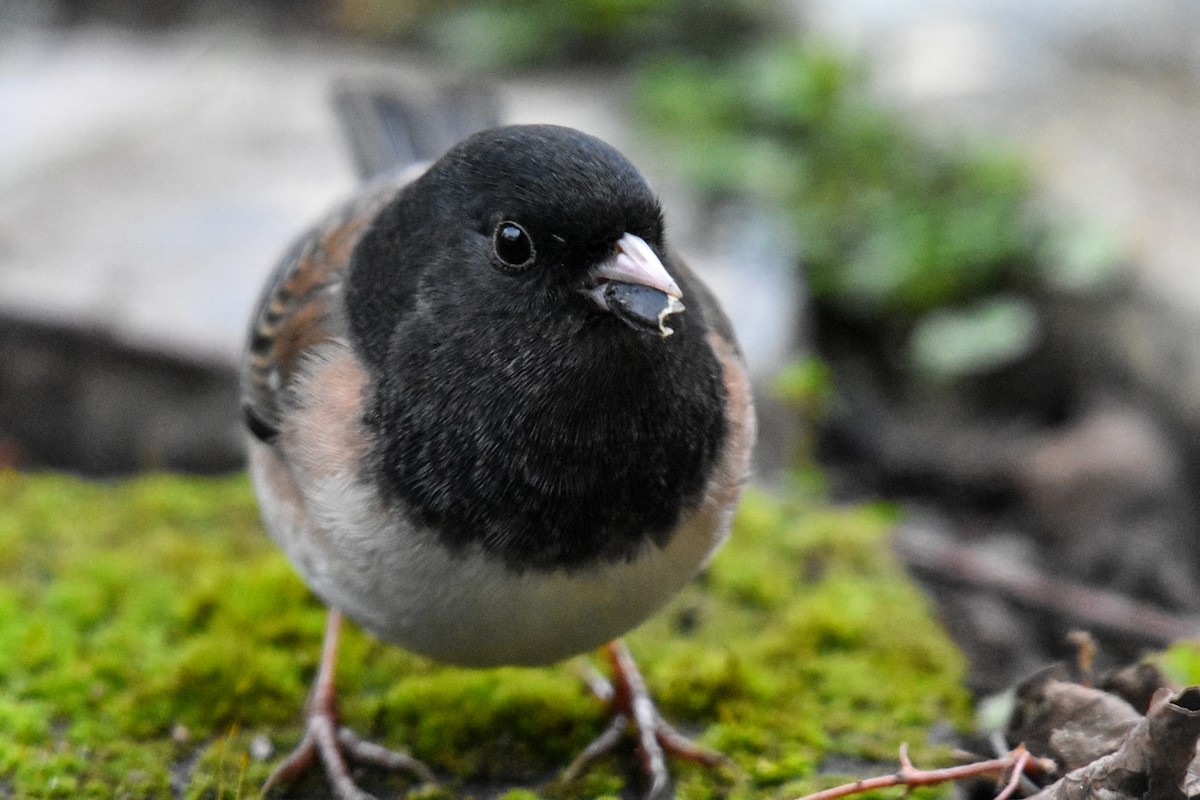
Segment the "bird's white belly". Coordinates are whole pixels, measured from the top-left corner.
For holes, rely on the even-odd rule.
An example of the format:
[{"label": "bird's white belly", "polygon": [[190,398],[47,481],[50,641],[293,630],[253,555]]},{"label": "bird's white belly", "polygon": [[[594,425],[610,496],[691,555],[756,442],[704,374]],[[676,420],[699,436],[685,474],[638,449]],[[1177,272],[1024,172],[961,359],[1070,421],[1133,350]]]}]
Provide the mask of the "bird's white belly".
[{"label": "bird's white belly", "polygon": [[407,558],[398,552],[387,572],[380,574],[369,597],[345,597],[350,602],[366,600],[351,615],[380,636],[440,660],[469,665],[549,663],[584,652],[624,634],[662,606],[696,573],[713,542],[702,552],[648,548],[641,557],[630,563],[608,564],[584,571],[527,571],[519,574],[479,551],[453,555],[427,537],[422,544],[408,548]]},{"label": "bird's white belly", "polygon": [[[633,562],[605,563],[574,571],[514,571],[477,548],[450,552],[431,534],[380,513],[381,502],[369,486],[336,474],[307,479],[303,487],[280,485],[280,462],[268,447],[251,447],[251,466],[268,530],[318,595],[374,634],[411,650],[446,662],[475,666],[550,663],[591,649],[624,634],[666,603],[697,571],[727,535],[733,508],[706,502],[662,549],[649,543]],[[303,494],[308,513],[294,506]]]}]

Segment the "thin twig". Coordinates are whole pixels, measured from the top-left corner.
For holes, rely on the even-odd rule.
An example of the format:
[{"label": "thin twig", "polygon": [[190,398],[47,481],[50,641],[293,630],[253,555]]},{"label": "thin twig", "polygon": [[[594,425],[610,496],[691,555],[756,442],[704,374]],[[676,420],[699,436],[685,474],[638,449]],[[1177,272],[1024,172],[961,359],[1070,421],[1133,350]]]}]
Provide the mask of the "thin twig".
[{"label": "thin twig", "polygon": [[1038,608],[1050,609],[1088,627],[1131,635],[1150,643],[1168,644],[1174,640],[1200,638],[1200,617],[1174,615],[1115,593],[1063,581],[1062,575],[1052,575],[1039,571],[1032,565],[957,543],[937,531],[910,527],[899,530],[893,541],[895,549],[905,563],[913,569],[944,581],[978,587]]},{"label": "thin twig", "polygon": [[1013,767],[1011,776],[1009,780],[1002,791],[996,796],[995,800],[1008,800],[1013,794],[1021,783],[1021,779],[1024,774],[1024,770],[1030,758],[1030,754],[1024,748],[1020,748],[1021,751]]},{"label": "thin twig", "polygon": [[[1008,746],[1003,733],[998,730],[993,732],[988,738],[994,754],[999,757],[1008,752]],[[1027,775],[1027,770],[1015,771],[1021,788],[1025,796],[1032,796],[1041,788]],[[1047,763],[1043,763],[1038,769],[1045,771],[1051,766]]]},{"label": "thin twig", "polygon": [[1033,761],[1023,746],[1019,746],[1005,757],[952,767],[930,770],[922,770],[915,767],[909,759],[906,745],[901,745],[899,755],[900,769],[894,774],[864,779],[804,796],[797,800],[832,800],[873,790],[901,786],[909,787],[931,785],[990,774],[1002,774],[1011,768],[1016,776],[1020,776]]}]

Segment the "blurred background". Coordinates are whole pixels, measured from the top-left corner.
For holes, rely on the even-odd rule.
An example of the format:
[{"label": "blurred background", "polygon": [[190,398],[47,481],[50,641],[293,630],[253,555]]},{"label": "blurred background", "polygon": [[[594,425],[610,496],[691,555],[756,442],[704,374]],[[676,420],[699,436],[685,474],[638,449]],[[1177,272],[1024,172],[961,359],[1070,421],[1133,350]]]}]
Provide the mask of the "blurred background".
[{"label": "blurred background", "polygon": [[505,122],[556,122],[607,138],[643,168],[664,198],[672,241],[721,295],[748,353],[764,408],[757,480],[777,490],[897,504],[897,549],[938,602],[946,624],[973,657],[973,688],[990,690],[1062,653],[1065,631],[1080,624],[1099,633],[1115,659],[1200,631],[1200,540],[1195,516],[1200,486],[1200,5],[1192,0],[453,0],[160,0],[1,0],[0,5],[0,466],[111,476],[156,469],[217,472],[241,469],[235,374],[247,319],[261,283],[290,240],[355,186],[354,166],[329,100],[335,83],[419,87],[466,77],[491,86]]}]

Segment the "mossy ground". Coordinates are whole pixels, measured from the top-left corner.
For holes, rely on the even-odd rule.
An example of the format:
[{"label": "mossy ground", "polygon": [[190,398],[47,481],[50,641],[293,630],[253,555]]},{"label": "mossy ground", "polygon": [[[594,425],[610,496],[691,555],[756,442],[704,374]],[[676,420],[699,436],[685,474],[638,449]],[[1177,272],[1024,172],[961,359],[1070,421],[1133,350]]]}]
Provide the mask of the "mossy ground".
[{"label": "mossy ground", "polygon": [[[247,755],[252,738],[265,736],[283,753],[299,738],[299,714],[318,655],[325,613],[260,529],[252,493],[245,478],[205,479],[153,476],[116,484],[0,472],[0,797],[149,797],[230,798],[255,796],[271,765]],[[808,503],[787,504],[753,492],[742,505],[735,534],[704,576],[665,611],[628,638],[665,715],[734,759],[735,768],[715,771],[675,765],[680,797],[790,797],[839,780],[822,767],[859,761],[893,761],[898,743],[908,740],[918,761],[937,758],[926,739],[931,725],[965,718],[961,657],[930,618],[928,605],[903,576],[887,545],[888,515],[877,509],[836,510]],[[575,797],[622,793],[630,769],[629,759],[607,758],[573,786],[553,782],[553,775],[605,725],[602,708],[584,692],[574,668],[474,670],[448,669],[376,641],[350,627],[340,655],[339,680],[344,722],[388,745],[408,748],[440,773],[446,796]],[[379,794],[404,795],[406,780],[368,773],[364,783]],[[324,788],[316,777],[299,788],[318,797]]]}]

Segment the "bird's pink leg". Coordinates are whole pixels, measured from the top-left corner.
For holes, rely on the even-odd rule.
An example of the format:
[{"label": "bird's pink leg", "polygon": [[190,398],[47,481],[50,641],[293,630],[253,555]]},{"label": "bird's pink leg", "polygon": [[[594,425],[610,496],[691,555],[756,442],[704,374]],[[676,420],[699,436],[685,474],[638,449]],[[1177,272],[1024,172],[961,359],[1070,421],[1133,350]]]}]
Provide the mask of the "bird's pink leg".
[{"label": "bird's pink leg", "polygon": [[364,741],[347,728],[339,726],[334,677],[337,650],[342,618],[339,612],[331,610],[328,617],[320,665],[306,708],[306,731],[301,741],[293,751],[271,774],[261,790],[264,795],[274,786],[291,782],[320,758],[335,795],[340,800],[369,800],[373,796],[357,787],[349,773],[347,759],[396,771],[405,770],[411,772],[424,783],[436,783],[433,774],[424,764],[408,755],[392,751],[373,743]]},{"label": "bird's pink leg", "polygon": [[617,639],[606,647],[606,652],[614,674],[611,685],[598,675],[588,678],[592,689],[602,700],[608,701],[613,713],[613,722],[564,770],[564,780],[573,778],[598,757],[612,749],[629,727],[637,740],[637,748],[649,785],[646,798],[659,798],[669,796],[670,779],[666,764],[667,755],[715,767],[728,761],[722,754],[697,746],[666,722],[652,701],[644,680],[624,642]]}]

